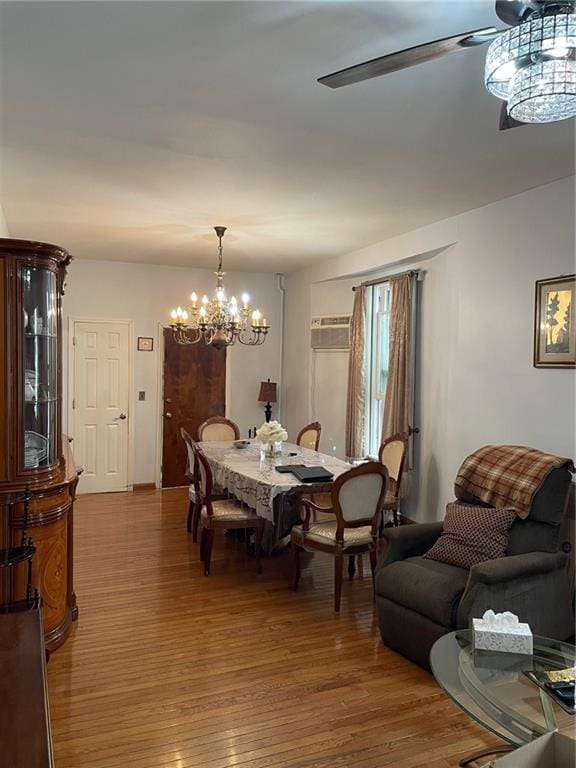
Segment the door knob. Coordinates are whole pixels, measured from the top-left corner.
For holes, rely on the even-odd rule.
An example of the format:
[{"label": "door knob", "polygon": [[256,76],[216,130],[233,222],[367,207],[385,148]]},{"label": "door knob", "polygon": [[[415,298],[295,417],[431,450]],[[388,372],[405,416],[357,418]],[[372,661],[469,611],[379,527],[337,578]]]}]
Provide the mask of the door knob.
[{"label": "door knob", "polygon": [[120,413],[120,414],[117,418],[116,416],[116,420],[120,419],[121,420],[125,420],[127,417],[128,416],[124,413]]},{"label": "door knob", "polygon": [[172,418],[172,414],[169,412],[167,412],[163,414],[165,418],[171,419]]}]

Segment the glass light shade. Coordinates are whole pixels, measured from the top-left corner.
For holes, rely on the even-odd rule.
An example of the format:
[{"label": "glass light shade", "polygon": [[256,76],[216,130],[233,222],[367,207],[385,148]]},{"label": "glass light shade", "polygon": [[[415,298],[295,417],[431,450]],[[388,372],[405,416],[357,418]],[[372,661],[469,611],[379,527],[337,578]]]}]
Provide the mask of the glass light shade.
[{"label": "glass light shade", "polygon": [[[511,85],[519,73],[532,66],[558,60],[559,55],[569,57],[573,55],[572,49],[576,48],[576,13],[558,13],[553,15],[539,16],[506,30],[490,44],[487,53],[485,71],[485,86],[494,95],[505,100],[509,99]],[[532,80],[538,76],[534,70]]]},{"label": "glass light shade", "polygon": [[526,123],[544,123],[558,121],[576,116],[576,61],[556,59],[533,64],[518,71],[511,82],[508,106],[508,112],[513,119]]}]

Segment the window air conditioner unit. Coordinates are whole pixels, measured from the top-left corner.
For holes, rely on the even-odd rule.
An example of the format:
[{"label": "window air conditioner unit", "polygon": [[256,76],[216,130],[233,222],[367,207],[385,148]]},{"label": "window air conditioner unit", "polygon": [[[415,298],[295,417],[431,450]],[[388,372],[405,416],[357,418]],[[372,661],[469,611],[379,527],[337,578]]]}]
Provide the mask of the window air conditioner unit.
[{"label": "window air conditioner unit", "polygon": [[351,315],[328,315],[319,317],[312,317],[311,322],[311,347],[315,350],[348,350],[350,345],[350,329]]}]

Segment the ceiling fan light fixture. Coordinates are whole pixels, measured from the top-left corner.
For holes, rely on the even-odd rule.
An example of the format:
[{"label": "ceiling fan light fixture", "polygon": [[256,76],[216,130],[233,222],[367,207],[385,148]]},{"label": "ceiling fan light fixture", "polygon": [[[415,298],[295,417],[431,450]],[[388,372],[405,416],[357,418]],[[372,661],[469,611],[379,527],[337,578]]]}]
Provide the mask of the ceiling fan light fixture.
[{"label": "ceiling fan light fixture", "polygon": [[511,81],[508,105],[508,113],[513,119],[526,123],[542,123],[555,122],[576,116],[576,60],[551,59],[533,64],[518,71]]},{"label": "ceiling fan light fixture", "polygon": [[505,31],[490,44],[487,53],[485,71],[485,84],[488,91],[499,98],[509,101],[512,82],[518,78],[520,73],[546,61],[573,58],[576,47],[576,13],[559,12],[551,15],[538,15]]}]

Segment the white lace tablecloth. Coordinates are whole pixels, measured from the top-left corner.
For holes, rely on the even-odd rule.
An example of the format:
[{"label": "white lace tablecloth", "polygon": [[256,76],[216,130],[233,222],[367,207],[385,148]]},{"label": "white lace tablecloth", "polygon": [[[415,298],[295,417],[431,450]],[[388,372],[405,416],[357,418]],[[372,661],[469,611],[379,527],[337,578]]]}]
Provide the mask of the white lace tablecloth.
[{"label": "white lace tablecloth", "polygon": [[[292,473],[278,473],[274,468],[279,465],[296,464],[311,466],[322,466],[336,477],[351,468],[350,464],[335,457],[307,449],[288,443],[283,443],[282,456],[275,459],[260,459],[260,442],[252,442],[248,448],[238,449],[230,442],[202,442],[200,445],[210,464],[214,477],[215,483],[246,504],[260,516],[274,523],[274,500],[278,496],[303,485]],[[311,491],[315,484],[305,484]]]}]

